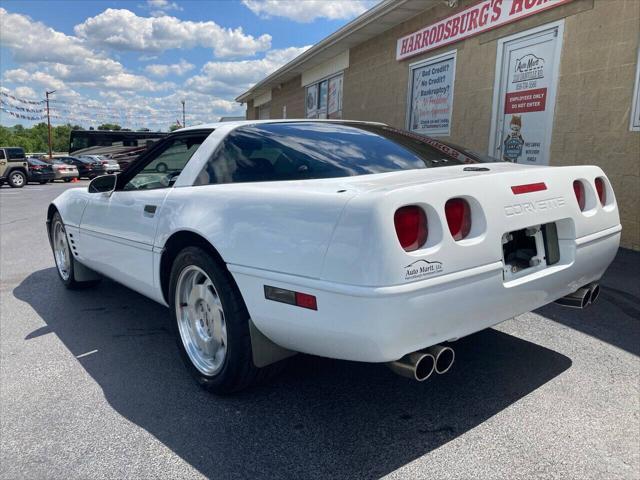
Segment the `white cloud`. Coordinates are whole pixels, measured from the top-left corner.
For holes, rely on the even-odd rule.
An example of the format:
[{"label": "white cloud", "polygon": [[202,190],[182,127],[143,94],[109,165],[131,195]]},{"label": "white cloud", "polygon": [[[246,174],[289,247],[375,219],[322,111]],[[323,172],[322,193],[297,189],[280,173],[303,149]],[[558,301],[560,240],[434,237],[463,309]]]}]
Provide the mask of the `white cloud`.
[{"label": "white cloud", "polygon": [[104,82],[102,85],[103,88],[108,88],[127,91],[161,91],[176,86],[170,82],[156,83],[144,76],[127,73],[119,73],[114,75],[108,75],[104,77]]},{"label": "white cloud", "polygon": [[224,95],[235,96],[250,88],[254,84],[306,50],[309,46],[299,48],[294,47],[278,50],[273,50],[267,53],[263,59],[228,62],[208,62],[202,68],[200,74],[194,76],[186,81],[185,86],[197,92],[205,94]]},{"label": "white cloud", "polygon": [[165,77],[170,74],[181,76],[187,73],[192,70],[195,66],[182,58],[179,63],[175,64],[153,64],[145,66],[145,71],[150,74],[157,77]]},{"label": "white cloud", "polygon": [[57,62],[65,64],[75,64],[78,58],[84,58],[94,55],[89,49],[82,45],[80,41],[76,38],[54,30],[40,22],[35,22],[25,15],[8,13],[4,8],[0,8],[0,29],[2,33],[0,37],[0,46],[12,49],[15,61],[19,63],[34,62]]},{"label": "white cloud", "polygon": [[22,98],[31,99],[36,99],[36,97],[39,101],[39,98],[36,93],[32,88],[24,86],[20,86],[22,87],[18,87],[13,91],[15,92],[15,96]]},{"label": "white cloud", "polygon": [[287,0],[242,0],[242,3],[254,13],[259,16],[264,18],[277,17],[284,17],[297,22],[307,23],[312,22],[318,18],[324,18],[332,20],[341,20],[353,18],[363,13],[377,2],[369,0],[301,0],[294,1]]},{"label": "white cloud", "polygon": [[157,83],[143,76],[128,73],[121,63],[89,48],[77,38],[57,31],[24,15],[10,13],[0,7],[0,26],[2,30],[0,37],[0,45],[12,51],[14,60],[24,67],[4,72],[3,81],[19,84],[36,85],[49,89],[71,88],[68,85],[102,88],[122,88],[128,90],[157,91],[169,88],[173,84],[165,83]]},{"label": "white cloud", "polygon": [[22,84],[38,85],[46,89],[61,89],[65,87],[64,82],[44,72],[39,71],[31,72],[21,68],[15,69],[5,71],[3,77],[4,81]]},{"label": "white cloud", "polygon": [[172,10],[181,11],[184,9],[175,2],[171,2],[168,0],[147,0],[147,6],[151,11],[151,15],[155,17],[163,16],[167,14],[166,12]]},{"label": "white cloud", "polygon": [[212,21],[202,22],[185,21],[170,16],[154,17],[141,17],[126,9],[108,9],[96,16],[89,18],[74,28],[76,35],[88,43],[101,48],[110,48],[123,51],[160,52],[170,49],[201,47],[211,48],[216,56],[221,57],[253,55],[258,52],[268,50],[271,44],[271,35],[264,34],[257,38],[244,33],[241,27],[233,29],[224,28]]},{"label": "white cloud", "polygon": [[[181,99],[186,99],[187,125],[216,121],[220,116],[245,114],[243,108],[232,99],[309,47],[270,50],[271,37],[267,35],[256,37],[246,34],[240,29],[225,29],[212,22],[187,22],[168,16],[157,18],[142,18],[126,10],[107,10],[77,26],[77,36],[64,34],[24,15],[11,13],[0,7],[0,44],[11,53],[14,66],[2,71],[2,86],[21,98],[42,98],[45,89],[56,90],[54,106],[58,111],[54,122],[79,123],[86,127],[106,122],[118,123],[129,128],[145,127],[165,130],[181,116]],[[135,72],[128,69],[115,57],[110,59],[109,50],[119,45],[121,50],[139,50],[148,62],[165,49],[199,47],[211,48],[217,56],[240,56],[265,51],[264,58],[234,61],[212,61],[207,63],[194,75],[195,66],[183,58],[178,62],[157,60],[151,65],[144,64]],[[179,84],[169,81],[183,75],[190,75]],[[175,9],[169,3],[164,3],[165,10]],[[131,42],[131,47],[122,46],[120,42]]]}]

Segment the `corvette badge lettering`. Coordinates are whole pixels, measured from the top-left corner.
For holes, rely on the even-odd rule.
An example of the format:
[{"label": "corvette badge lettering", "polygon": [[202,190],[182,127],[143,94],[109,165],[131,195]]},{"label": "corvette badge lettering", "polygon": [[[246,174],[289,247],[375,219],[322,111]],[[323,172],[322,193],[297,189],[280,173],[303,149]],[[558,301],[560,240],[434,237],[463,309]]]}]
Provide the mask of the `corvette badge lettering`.
[{"label": "corvette badge lettering", "polygon": [[566,204],[564,197],[555,197],[551,198],[530,202],[524,202],[506,206],[504,207],[506,216],[510,217],[513,216],[522,215],[528,213],[536,213],[562,207]]}]

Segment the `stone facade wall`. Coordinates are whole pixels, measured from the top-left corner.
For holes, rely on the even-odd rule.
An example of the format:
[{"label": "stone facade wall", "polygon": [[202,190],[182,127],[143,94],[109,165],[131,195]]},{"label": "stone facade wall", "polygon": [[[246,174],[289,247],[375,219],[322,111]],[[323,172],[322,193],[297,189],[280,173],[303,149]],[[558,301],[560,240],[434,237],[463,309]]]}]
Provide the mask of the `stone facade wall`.
[{"label": "stone facade wall", "polygon": [[272,93],[271,108],[270,112],[271,118],[283,118],[283,108],[286,104],[286,114],[287,118],[305,118],[305,112],[304,104],[305,96],[304,88],[301,87],[301,76],[296,76],[295,78],[281,85],[281,87],[272,89]]}]

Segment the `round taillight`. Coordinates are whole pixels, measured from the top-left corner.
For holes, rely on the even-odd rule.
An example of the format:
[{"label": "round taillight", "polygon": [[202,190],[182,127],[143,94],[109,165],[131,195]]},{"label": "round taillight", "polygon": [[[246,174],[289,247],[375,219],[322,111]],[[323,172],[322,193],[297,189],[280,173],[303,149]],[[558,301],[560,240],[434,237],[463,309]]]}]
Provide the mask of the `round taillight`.
[{"label": "round taillight", "polygon": [[394,223],[397,236],[402,248],[406,251],[413,251],[423,246],[427,239],[428,234],[427,219],[424,211],[419,206],[407,206],[399,208],[395,213],[394,218]]},{"label": "round taillight", "polygon": [[573,188],[580,210],[583,211],[585,207],[585,191],[583,183],[576,179],[573,183]]},{"label": "round taillight", "polygon": [[461,240],[467,237],[471,229],[471,212],[469,204],[466,200],[459,198],[455,198],[447,201],[445,205],[445,213],[449,229],[454,240]]},{"label": "round taillight", "polygon": [[606,198],[606,191],[604,179],[601,177],[597,177],[595,180],[595,187],[601,204],[605,206]]}]

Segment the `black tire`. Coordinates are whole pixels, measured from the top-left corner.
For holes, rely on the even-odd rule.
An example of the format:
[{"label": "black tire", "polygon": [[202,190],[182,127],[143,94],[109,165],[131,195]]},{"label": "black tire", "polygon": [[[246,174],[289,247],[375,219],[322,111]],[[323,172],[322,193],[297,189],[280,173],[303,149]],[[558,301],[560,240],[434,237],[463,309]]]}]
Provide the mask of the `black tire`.
[{"label": "black tire", "polygon": [[165,163],[161,162],[156,166],[156,171],[159,173],[163,173],[167,172],[168,168],[168,167]]},{"label": "black tire", "polygon": [[[170,276],[169,301],[172,318],[172,327],[181,357],[191,375],[201,387],[210,392],[218,394],[229,394],[265,381],[282,369],[282,361],[260,369],[253,364],[249,324],[249,315],[238,288],[224,265],[221,265],[204,250],[198,247],[187,247],[179,253],[173,263]],[[218,371],[213,375],[205,375],[195,367],[188,355],[179,330],[176,308],[176,292],[178,279],[182,271],[190,266],[197,266],[207,274],[213,283],[223,308],[227,339],[227,348],[224,360]]]},{"label": "black tire", "polygon": [[[69,273],[66,279],[63,275],[58,267],[58,261],[55,254],[54,239],[53,237],[57,222],[60,223],[64,227],[60,214],[55,212],[50,223],[49,232],[50,241],[54,255],[54,261],[56,264],[56,271],[60,279],[67,289],[74,290],[89,288],[98,284],[101,280],[81,281],[77,281],[75,275],[76,261],[74,258],[70,248],[68,248],[69,262]],[[69,247],[68,238],[65,236],[67,243],[67,247]]]},{"label": "black tire", "polygon": [[24,187],[27,183],[27,176],[23,171],[19,170],[14,170],[9,173],[8,178],[8,184],[13,188],[20,188]]}]

